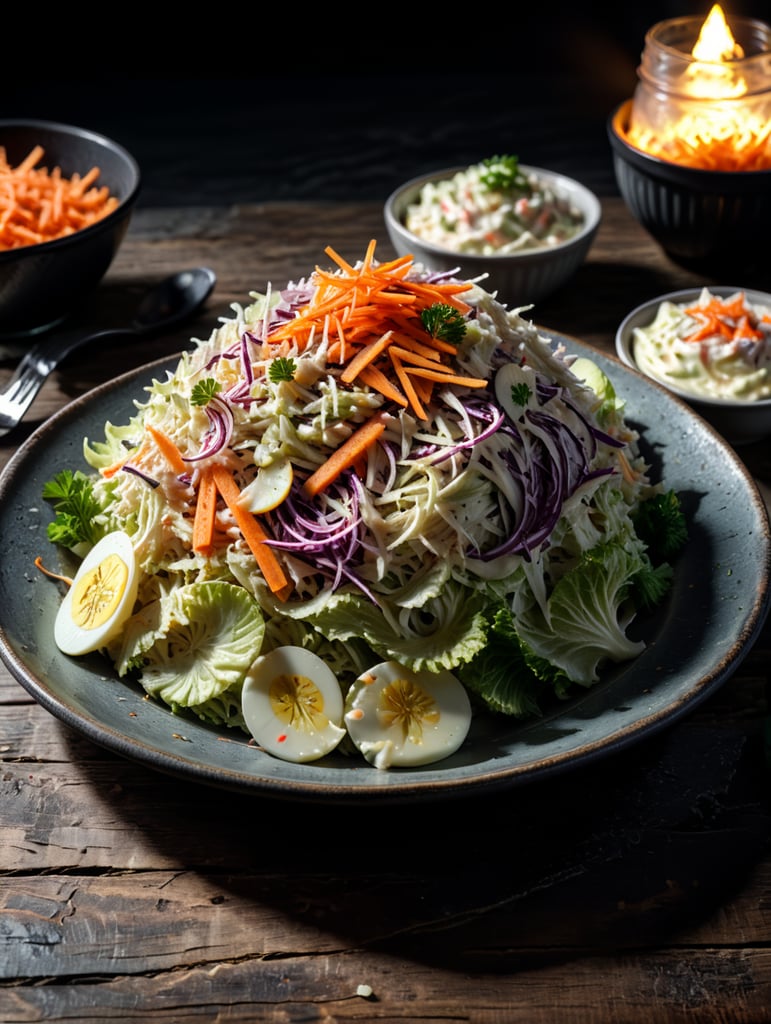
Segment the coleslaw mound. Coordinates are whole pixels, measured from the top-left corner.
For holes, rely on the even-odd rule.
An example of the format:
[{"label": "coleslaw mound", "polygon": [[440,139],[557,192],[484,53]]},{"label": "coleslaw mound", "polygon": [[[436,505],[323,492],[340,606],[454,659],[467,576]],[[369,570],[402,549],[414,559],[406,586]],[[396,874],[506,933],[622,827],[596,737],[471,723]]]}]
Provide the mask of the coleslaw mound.
[{"label": "coleslaw mound", "polygon": [[501,156],[488,159],[456,172],[449,178],[426,182],[406,211],[405,224],[408,230],[427,241],[455,252],[483,255],[500,255],[551,248],[572,239],[585,226],[585,217],[568,196],[561,194],[558,188],[534,170],[521,167],[516,157]]},{"label": "coleslaw mound", "polygon": [[635,328],[633,333],[634,357],[640,369],[656,379],[697,397],[754,402],[771,398],[771,306],[750,302],[743,290],[724,297],[714,294],[705,286],[696,300],[688,302],[661,301],[650,323]]},{"label": "coleslaw mound", "polygon": [[[148,384],[127,423],[105,423],[103,437],[83,440],[90,500],[90,539],[68,545],[81,557],[99,538],[119,529],[131,537],[139,574],[136,604],[119,634],[102,648],[121,678],[131,678],[175,711],[191,712],[210,724],[246,729],[241,704],[243,682],[256,658],[282,646],[302,647],[319,655],[334,672],[345,696],[355,679],[378,662],[393,661],[415,672],[454,672],[472,696],[474,714],[537,715],[545,703],[598,682],[603,664],[636,658],[645,645],[628,634],[633,616],[663,599],[671,577],[670,551],[653,550],[656,514],[679,515],[677,499],[652,478],[611,383],[591,360],[577,359],[542,335],[521,309],[509,310],[477,282],[458,282],[450,275],[434,275],[410,258],[377,263],[372,242],[365,258],[352,265],[327,248],[332,266],[276,289],[250,293],[248,304],[234,304],[207,340],[194,340],[172,371]],[[343,349],[354,338],[357,316],[383,306],[383,331],[398,337],[425,312],[424,285],[453,283],[454,339],[439,346],[440,380],[412,375],[422,416],[410,402],[388,398],[365,372],[349,382]],[[273,590],[228,504],[219,499],[209,548],[194,549],[194,528],[199,488],[206,466],[224,465],[247,505],[254,502],[257,474],[278,464],[291,467],[291,485],[270,511],[255,513],[289,586]],[[315,494],[307,494],[306,483],[362,424],[378,415],[384,426],[381,436]],[[338,282],[353,298],[344,313],[330,301]],[[183,458],[183,470],[154,441],[167,437]],[[389,367],[385,350],[376,366]]]}]

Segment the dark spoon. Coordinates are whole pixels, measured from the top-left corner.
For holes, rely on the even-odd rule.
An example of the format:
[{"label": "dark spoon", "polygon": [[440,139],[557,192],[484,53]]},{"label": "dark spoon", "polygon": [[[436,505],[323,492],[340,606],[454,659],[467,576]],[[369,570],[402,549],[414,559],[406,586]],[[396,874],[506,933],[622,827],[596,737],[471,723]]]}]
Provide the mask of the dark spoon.
[{"label": "dark spoon", "polygon": [[206,266],[179,272],[161,282],[143,296],[130,326],[83,334],[68,332],[55,333],[36,344],[22,358],[9,382],[0,394],[0,436],[4,436],[20,422],[48,376],[61,361],[74,350],[95,340],[128,339],[138,336],[144,336],[170,328],[188,317],[205,302],[216,284],[216,275]]}]

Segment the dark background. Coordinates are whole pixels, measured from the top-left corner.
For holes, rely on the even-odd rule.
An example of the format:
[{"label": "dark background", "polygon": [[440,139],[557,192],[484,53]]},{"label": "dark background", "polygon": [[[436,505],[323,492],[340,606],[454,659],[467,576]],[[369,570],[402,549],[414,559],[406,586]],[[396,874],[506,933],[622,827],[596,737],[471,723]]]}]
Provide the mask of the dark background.
[{"label": "dark background", "polygon": [[[0,117],[59,120],[108,134],[132,151],[143,171],[142,206],[193,205],[306,198],[379,200],[406,178],[446,166],[463,165],[503,153],[577,177],[602,196],[616,193],[606,126],[614,107],[632,95],[646,31],[658,21],[675,16],[709,14],[710,2],[623,3],[610,10],[556,0],[547,4],[533,0],[524,10],[515,5],[420,9],[353,6],[321,10],[211,7],[199,10],[183,6],[92,12],[91,19],[113,19],[95,46],[92,27],[60,25],[47,17],[37,31],[38,56],[19,57],[31,40],[1,41]],[[723,12],[769,20],[769,0],[754,3],[724,2]]]}]

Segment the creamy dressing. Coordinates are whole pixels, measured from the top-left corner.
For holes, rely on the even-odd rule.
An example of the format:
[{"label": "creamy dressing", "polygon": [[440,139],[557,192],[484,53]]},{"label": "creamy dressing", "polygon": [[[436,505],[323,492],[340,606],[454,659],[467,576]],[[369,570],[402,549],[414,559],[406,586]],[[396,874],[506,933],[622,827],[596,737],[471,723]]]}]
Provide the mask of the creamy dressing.
[{"label": "creamy dressing", "polygon": [[560,196],[550,184],[532,172],[525,173],[523,169],[507,184],[493,185],[497,165],[494,158],[469,167],[446,180],[429,182],[423,186],[416,202],[407,207],[405,225],[410,231],[425,240],[455,252],[490,255],[553,247],[573,237],[584,227],[584,215],[564,196]]},{"label": "creamy dressing", "polygon": [[771,397],[771,306],[748,303],[743,291],[724,298],[712,294],[705,287],[696,301],[683,303],[661,302],[652,323],[633,330],[633,357],[640,370],[662,382],[694,396],[721,399],[756,401]]}]

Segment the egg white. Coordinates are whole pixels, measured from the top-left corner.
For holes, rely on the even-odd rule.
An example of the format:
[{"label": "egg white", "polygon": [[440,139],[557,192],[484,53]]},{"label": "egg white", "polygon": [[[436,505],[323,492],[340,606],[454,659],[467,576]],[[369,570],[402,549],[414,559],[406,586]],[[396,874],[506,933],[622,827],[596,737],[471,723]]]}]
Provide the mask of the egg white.
[{"label": "egg white", "polygon": [[58,611],[54,627],[55,643],[64,654],[79,656],[102,648],[118,635],[125,621],[132,613],[137,593],[139,575],[136,557],[130,537],[122,531],[114,531],[101,539],[85,556]]},{"label": "egg white", "polygon": [[314,761],[331,752],[345,735],[343,724],[343,696],[336,676],[323,660],[308,650],[294,646],[284,646],[257,657],[247,673],[242,690],[242,711],[246,725],[256,742],[268,752],[284,760],[299,763]]},{"label": "egg white", "polygon": [[352,741],[368,762],[379,768],[420,766],[441,760],[451,755],[462,745],[469,731],[472,715],[469,697],[463,685],[449,672],[413,671],[394,661],[387,661],[379,664],[359,676],[347,694],[345,705],[345,723]]}]

